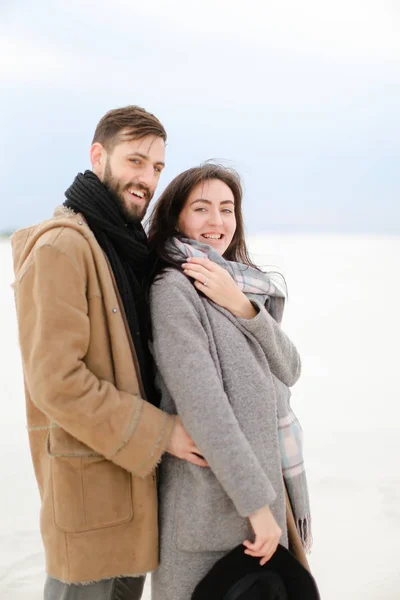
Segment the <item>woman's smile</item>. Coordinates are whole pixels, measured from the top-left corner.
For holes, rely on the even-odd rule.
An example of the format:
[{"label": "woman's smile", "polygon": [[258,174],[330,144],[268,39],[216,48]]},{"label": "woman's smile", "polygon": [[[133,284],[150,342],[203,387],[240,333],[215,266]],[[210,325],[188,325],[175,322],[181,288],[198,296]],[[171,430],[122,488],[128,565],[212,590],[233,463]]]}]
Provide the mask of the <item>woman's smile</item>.
[{"label": "woman's smile", "polygon": [[193,187],[179,216],[178,225],[179,232],[186,237],[210,245],[222,256],[232,241],[236,228],[235,206],[233,192],[225,183],[217,179],[211,179],[200,183]]}]

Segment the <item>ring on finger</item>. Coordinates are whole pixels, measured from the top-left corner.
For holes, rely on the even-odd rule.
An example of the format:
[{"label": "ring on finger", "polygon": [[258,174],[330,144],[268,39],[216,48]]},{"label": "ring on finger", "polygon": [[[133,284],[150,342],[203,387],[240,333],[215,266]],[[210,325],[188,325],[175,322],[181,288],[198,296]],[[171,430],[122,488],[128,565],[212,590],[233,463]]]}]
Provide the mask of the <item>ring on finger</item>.
[{"label": "ring on finger", "polygon": [[208,285],[208,278],[206,277],[203,283],[203,286],[207,287]]}]

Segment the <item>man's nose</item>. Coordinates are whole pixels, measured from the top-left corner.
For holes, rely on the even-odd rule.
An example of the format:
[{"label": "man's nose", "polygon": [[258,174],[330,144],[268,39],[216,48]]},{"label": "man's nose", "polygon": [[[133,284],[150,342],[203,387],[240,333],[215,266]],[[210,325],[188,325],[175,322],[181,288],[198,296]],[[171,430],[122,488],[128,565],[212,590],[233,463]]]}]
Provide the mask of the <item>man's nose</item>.
[{"label": "man's nose", "polygon": [[139,182],[147,187],[152,190],[155,188],[157,181],[156,175],[153,166],[149,164],[144,166],[141,170],[138,178]]}]

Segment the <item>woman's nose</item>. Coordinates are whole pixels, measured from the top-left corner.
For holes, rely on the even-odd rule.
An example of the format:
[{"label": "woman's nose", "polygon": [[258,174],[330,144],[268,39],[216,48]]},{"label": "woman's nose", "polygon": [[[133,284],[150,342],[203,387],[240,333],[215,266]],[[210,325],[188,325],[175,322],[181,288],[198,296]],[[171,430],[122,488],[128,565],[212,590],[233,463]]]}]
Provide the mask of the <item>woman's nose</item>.
[{"label": "woman's nose", "polygon": [[223,223],[221,215],[219,210],[214,210],[216,211],[210,211],[209,216],[209,223],[213,225],[220,225]]}]

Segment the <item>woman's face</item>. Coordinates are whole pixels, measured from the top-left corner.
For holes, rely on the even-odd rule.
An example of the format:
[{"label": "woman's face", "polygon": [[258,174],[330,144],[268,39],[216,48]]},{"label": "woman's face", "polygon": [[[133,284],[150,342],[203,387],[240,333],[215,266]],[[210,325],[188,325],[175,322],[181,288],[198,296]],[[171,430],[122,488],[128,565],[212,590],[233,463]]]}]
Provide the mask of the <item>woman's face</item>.
[{"label": "woman's face", "polygon": [[178,223],[179,232],[188,238],[210,245],[222,256],[227,249],[233,238],[236,228],[234,197],[230,188],[223,182],[217,179],[211,179],[197,184],[191,191],[179,216]]}]

